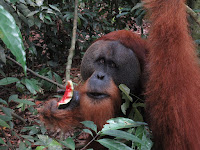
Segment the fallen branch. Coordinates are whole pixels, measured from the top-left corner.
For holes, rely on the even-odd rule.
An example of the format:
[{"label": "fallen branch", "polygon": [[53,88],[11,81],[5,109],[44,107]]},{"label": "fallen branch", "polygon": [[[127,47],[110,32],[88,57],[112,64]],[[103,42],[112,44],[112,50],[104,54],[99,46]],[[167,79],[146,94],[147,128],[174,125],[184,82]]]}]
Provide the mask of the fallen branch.
[{"label": "fallen branch", "polygon": [[[49,82],[54,84],[63,89],[65,89],[65,86],[62,85],[50,79],[36,73],[32,70],[28,68],[27,67],[27,71],[28,71],[34,75]],[[10,57],[8,56],[5,57],[10,60],[16,64],[22,67],[22,65]]]}]

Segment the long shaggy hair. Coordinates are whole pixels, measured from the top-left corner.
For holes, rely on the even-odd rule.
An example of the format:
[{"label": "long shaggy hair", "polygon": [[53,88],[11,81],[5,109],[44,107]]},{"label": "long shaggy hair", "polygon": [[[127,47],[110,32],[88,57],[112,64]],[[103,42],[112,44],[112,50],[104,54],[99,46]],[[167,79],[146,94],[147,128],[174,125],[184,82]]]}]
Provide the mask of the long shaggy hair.
[{"label": "long shaggy hair", "polygon": [[148,121],[153,132],[155,143],[155,148],[159,150],[198,150],[200,146],[200,71],[194,44],[188,30],[188,26],[185,7],[184,0],[146,0],[146,7],[149,11],[151,16],[152,26],[148,42],[149,55],[148,59],[149,73],[149,78],[146,90],[146,108]]}]

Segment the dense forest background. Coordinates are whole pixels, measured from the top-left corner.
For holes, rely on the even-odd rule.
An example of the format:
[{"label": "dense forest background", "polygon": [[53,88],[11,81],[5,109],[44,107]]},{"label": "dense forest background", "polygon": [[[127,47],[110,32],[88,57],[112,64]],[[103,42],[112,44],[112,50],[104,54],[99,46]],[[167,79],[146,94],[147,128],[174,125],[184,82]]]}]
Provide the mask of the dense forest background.
[{"label": "dense forest background", "polygon": [[[60,97],[59,92],[64,87],[66,80],[66,67],[69,54],[73,43],[72,42],[74,23],[75,0],[0,0],[0,34],[0,71],[0,149],[39,149],[65,149],[66,147],[70,149],[75,149],[75,143],[80,149],[81,142],[77,138],[83,131],[79,129],[76,133],[64,135],[57,132],[53,134],[45,129],[38,119],[38,113],[37,109],[47,100],[52,97]],[[103,35],[112,31],[124,29],[133,31],[138,34],[143,38],[147,38],[150,26],[143,4],[140,0],[78,0],[77,20],[75,47],[73,54],[72,64],[70,71],[70,77],[76,86],[81,82],[80,69],[81,60],[85,51],[92,42]],[[140,101],[134,108],[133,118],[137,123],[126,131],[126,137],[131,137],[124,140],[129,141],[133,139],[131,146],[123,144],[125,141],[109,140],[102,142],[107,142],[119,149],[151,149],[152,144],[151,139],[151,134],[146,124],[142,122],[143,118],[138,107],[144,107],[143,102]],[[197,45],[197,51],[200,52],[200,22],[199,18],[200,10],[200,0],[188,0],[187,4],[192,11],[188,10],[190,27],[192,36]],[[84,125],[91,128],[95,132],[95,125],[87,122]],[[89,134],[93,134],[88,130],[83,130]],[[14,18],[13,20],[9,17],[9,13]],[[16,40],[15,34],[20,40]],[[115,138],[121,135],[115,134]],[[22,47],[17,49],[18,45]],[[12,29],[8,28],[12,25]]]}]

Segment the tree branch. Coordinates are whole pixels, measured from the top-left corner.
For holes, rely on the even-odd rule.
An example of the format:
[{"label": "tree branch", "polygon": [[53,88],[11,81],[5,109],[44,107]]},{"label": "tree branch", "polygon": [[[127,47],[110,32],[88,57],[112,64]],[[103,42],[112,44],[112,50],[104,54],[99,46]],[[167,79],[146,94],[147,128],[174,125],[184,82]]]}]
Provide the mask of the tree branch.
[{"label": "tree branch", "polygon": [[[65,89],[65,86],[62,85],[50,79],[40,75],[36,73],[32,70],[28,68],[27,67],[27,71],[28,71],[34,75],[49,82],[54,84],[63,89]],[[22,67],[22,65],[10,57],[8,56],[5,57],[10,60],[16,64]]]}]

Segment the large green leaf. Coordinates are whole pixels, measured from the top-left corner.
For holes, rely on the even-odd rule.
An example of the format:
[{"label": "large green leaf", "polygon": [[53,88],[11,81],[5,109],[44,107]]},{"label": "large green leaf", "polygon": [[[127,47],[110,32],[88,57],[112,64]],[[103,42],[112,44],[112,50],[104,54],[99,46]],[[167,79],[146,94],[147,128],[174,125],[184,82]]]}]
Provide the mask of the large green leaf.
[{"label": "large green leaf", "polygon": [[12,120],[12,116],[4,115],[0,115],[0,119],[6,121],[11,121]]},{"label": "large green leaf", "polygon": [[5,107],[1,107],[1,109],[7,116],[12,117],[12,114],[13,110],[9,108]]},{"label": "large green leaf", "polygon": [[9,49],[10,49],[13,54],[16,58],[17,61],[21,64],[23,68],[25,73],[26,73],[26,60],[24,47],[21,34],[19,29],[15,22],[15,21],[11,14],[8,12],[0,5],[0,37],[7,47]]},{"label": "large green leaf", "polygon": [[28,79],[25,79],[25,85],[30,92],[35,95],[37,92],[36,91],[38,88],[36,84],[32,81]]},{"label": "large green leaf", "polygon": [[4,78],[0,80],[0,85],[6,85],[17,82],[18,81],[20,80],[14,77],[6,77],[8,78]]},{"label": "large green leaf", "polygon": [[103,134],[116,137],[120,139],[124,139],[139,143],[143,145],[146,144],[144,142],[134,135],[126,132],[125,131],[117,130],[107,130],[101,133]]},{"label": "large green leaf", "polygon": [[112,139],[105,139],[107,138],[103,139],[97,140],[99,143],[108,148],[110,149],[108,150],[132,150],[132,149],[123,143],[122,143],[118,141],[116,141]]},{"label": "large green leaf", "polygon": [[75,150],[75,144],[72,138],[70,137],[69,136],[66,140],[61,142],[62,144],[66,146],[72,150]]},{"label": "large green leaf", "polygon": [[10,128],[10,126],[4,121],[0,119],[0,126]]},{"label": "large green leaf", "polygon": [[136,122],[130,119],[126,118],[119,117],[117,118],[113,118],[107,121],[108,124],[105,124],[102,130],[102,132],[106,131],[107,130],[114,130],[126,128],[137,127],[143,125],[147,125],[146,123],[142,122]]},{"label": "large green leaf", "polygon": [[5,144],[4,140],[1,138],[0,139],[0,144]]}]

